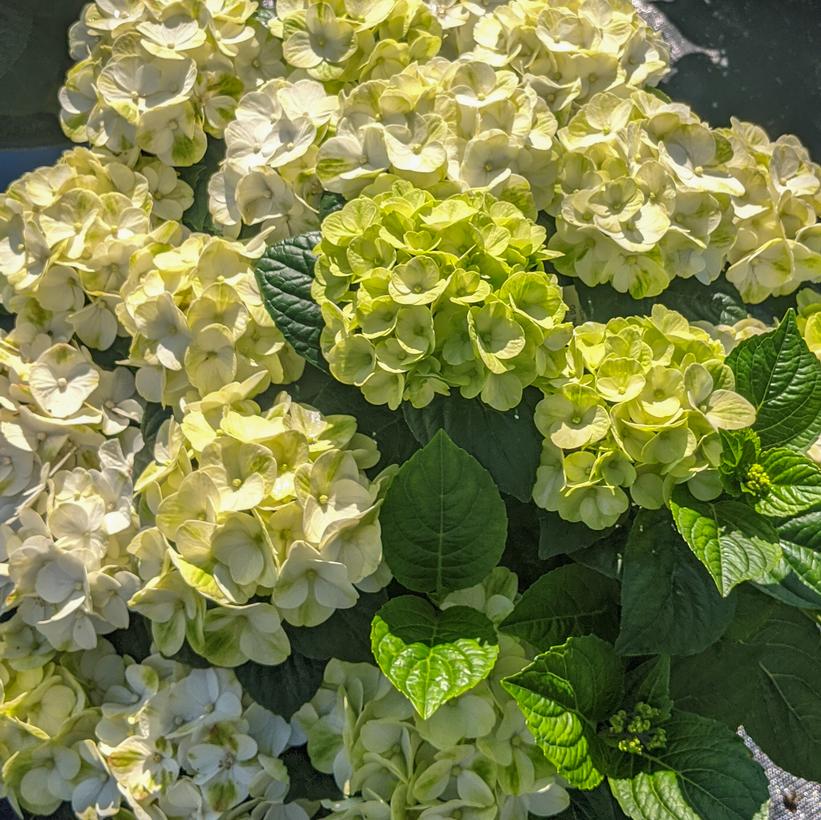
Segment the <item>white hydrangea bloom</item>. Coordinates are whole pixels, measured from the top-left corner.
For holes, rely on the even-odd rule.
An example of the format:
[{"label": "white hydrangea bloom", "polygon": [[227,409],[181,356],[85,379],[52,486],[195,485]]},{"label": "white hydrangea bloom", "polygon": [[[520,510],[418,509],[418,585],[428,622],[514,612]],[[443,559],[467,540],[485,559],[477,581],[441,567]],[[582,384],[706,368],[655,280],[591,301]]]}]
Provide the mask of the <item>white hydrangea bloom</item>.
[{"label": "white hydrangea bloom", "polygon": [[95,0],[84,7],[80,20],[70,30],[70,51],[77,63],[70,70],[60,94],[62,128],[71,139],[106,148],[115,153],[146,151],[172,166],[191,166],[200,160],[205,153],[208,134],[221,139],[241,94],[285,73],[280,43],[254,15],[258,4],[249,0],[183,0],[176,2],[115,3],[110,0]]},{"label": "white hydrangea bloom", "polygon": [[10,311],[16,313],[16,335],[24,340],[45,332],[66,340],[75,335],[82,343],[93,349],[107,350],[123,332],[113,311],[128,273],[129,260],[135,251],[151,243],[171,241],[182,229],[176,222],[193,201],[192,189],[158,159],[130,161],[127,157],[115,158],[107,152],[77,148],[63,154],[55,165],[31,171],[12,184],[0,200],[0,302]]},{"label": "white hydrangea bloom", "polygon": [[386,471],[371,482],[363,471],[379,460],[373,441],[357,433],[353,417],[329,416],[294,402],[283,392],[265,412],[248,396],[256,394],[256,379],[240,384],[235,383],[186,406],[181,423],[170,419],[159,433],[155,462],[147,467],[135,486],[143,496],[146,520],[154,524],[136,536],[128,549],[136,558],[143,587],[132,597],[131,606],[151,619],[154,638],[162,652],[176,653],[186,636],[194,649],[215,664],[234,667],[249,659],[266,664],[280,664],[291,652],[281,624],[283,620],[297,626],[317,626],[337,609],[353,607],[361,590],[374,591],[389,582],[383,565],[378,513],[391,471]]},{"label": "white hydrangea bloom", "polygon": [[[500,657],[490,678],[440,708],[431,718],[423,721],[374,665],[329,661],[322,688],[294,717],[294,723],[307,736],[307,750],[315,769],[333,775],[345,799],[322,801],[332,817],[342,820],[365,817],[391,819],[399,811],[418,818],[462,818],[526,820],[529,812],[537,816],[556,815],[568,807],[569,799],[554,771],[535,744],[516,705],[499,684],[501,678],[517,671],[529,663],[523,646],[515,639],[500,635]],[[496,618],[511,608],[518,589],[516,575],[499,567],[481,585],[449,595],[442,605],[470,605]]]},{"label": "white hydrangea bloom", "polygon": [[142,398],[179,410],[181,401],[197,400],[232,382],[255,378],[256,392],[262,392],[271,384],[285,384],[301,376],[303,362],[286,341],[263,305],[249,257],[241,244],[195,232],[180,242],[156,242],[135,252],[116,309],[117,317],[132,339],[127,363],[136,368],[136,387]]}]

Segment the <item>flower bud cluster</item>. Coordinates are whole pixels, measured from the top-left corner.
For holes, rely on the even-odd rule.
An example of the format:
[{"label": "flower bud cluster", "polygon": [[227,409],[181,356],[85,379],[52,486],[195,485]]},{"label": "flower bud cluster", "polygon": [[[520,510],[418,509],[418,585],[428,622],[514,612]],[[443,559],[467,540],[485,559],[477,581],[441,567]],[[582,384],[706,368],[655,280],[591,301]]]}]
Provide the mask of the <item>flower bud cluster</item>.
[{"label": "flower bud cluster", "polygon": [[554,264],[563,274],[579,277],[588,287],[605,283],[638,299],[660,294],[675,277],[695,277],[706,285],[717,279],[734,240],[732,198],[744,195],[744,185],[732,175],[728,164],[734,154],[729,139],[705,125],[686,105],[668,102],[649,92],[635,91],[630,95],[605,92],[597,94],[557,132],[562,151],[558,181],[562,193],[550,211],[556,216],[556,231],[549,246],[565,254]]},{"label": "flower bud cluster", "polygon": [[174,166],[189,166],[201,160],[207,147],[206,133],[221,138],[242,93],[285,73],[280,44],[254,16],[258,3],[247,0],[144,0],[95,0],[84,7],[80,20],[69,31],[70,56],[77,62],[69,72],[60,94],[61,120],[64,132],[75,141],[88,143],[119,153],[145,151]]},{"label": "flower bud cluster", "polygon": [[744,193],[733,199],[735,239],[729,258],[731,265],[726,274],[729,281],[736,286],[745,302],[758,303],[769,297],[789,294],[806,282],[821,281],[821,225],[817,223],[821,210],[821,166],[811,160],[807,150],[795,136],[785,135],[772,142],[761,127],[732,118],[732,127],[721,132],[733,147],[733,158],[726,166],[744,187]]},{"label": "flower bud cluster", "polygon": [[144,517],[151,525],[138,534],[128,549],[136,556],[143,585],[131,600],[132,608],[150,618],[155,642],[165,655],[178,652],[186,636],[194,650],[218,666],[236,666],[249,660],[271,665],[281,663],[290,653],[290,643],[282,627],[283,620],[296,626],[317,626],[339,609],[353,607],[361,591],[377,591],[390,577],[383,562],[378,512],[391,472],[370,481],[362,471],[379,461],[374,441],[356,432],[356,421],[350,416],[327,416],[293,401],[283,392],[266,412],[248,398],[249,386],[234,383],[188,406],[180,424],[172,419],[159,431],[154,460],[139,479],[135,489],[143,494]]},{"label": "flower bud cluster", "polygon": [[521,399],[523,388],[544,373],[543,366],[569,339],[569,324],[563,324],[567,309],[555,276],[544,273],[542,261],[553,256],[542,248],[546,233],[513,205],[476,190],[440,200],[404,181],[373,197],[361,196],[324,220],[312,294],[322,308],[326,324],[320,343],[333,375],[342,382],[359,386],[368,401],[396,408],[404,398],[420,408],[456,386],[465,397],[477,396],[500,411],[515,407]]},{"label": "flower bud cluster", "polygon": [[[322,802],[334,819],[347,820],[364,817],[385,820],[398,816],[443,820],[456,817],[517,820],[560,814],[570,802],[553,769],[533,740],[516,705],[500,686],[500,679],[518,671],[529,663],[524,647],[514,638],[500,635],[500,656],[490,678],[438,709],[432,717],[422,721],[408,701],[394,689],[376,666],[330,660],[322,686],[313,699],[298,712],[293,720],[306,735],[310,760],[317,770],[333,775],[344,799]],[[481,605],[488,616],[498,622],[510,611],[517,587],[516,575],[498,567],[480,586],[447,597],[442,605]]]},{"label": "flower bud cluster", "polygon": [[741,429],[754,423],[754,407],[734,390],[734,376],[724,361],[724,348],[705,331],[690,324],[679,314],[656,304],[650,317],[616,318],[605,324],[589,322],[575,328],[563,362],[556,356],[560,374],[542,386],[546,397],[537,405],[534,421],[545,438],[533,496],[538,506],[558,513],[563,518],[599,530],[614,525],[632,501],[644,508],[657,509],[667,502],[674,486],[685,481],[697,497],[709,499],[721,493],[717,473],[721,450],[718,430]]},{"label": "flower bud cluster", "polygon": [[123,333],[114,314],[132,254],[152,242],[168,242],[181,230],[176,222],[193,201],[192,188],[178,179],[174,170],[156,159],[143,158],[133,167],[105,152],[78,148],[65,152],[55,165],[38,169],[22,176],[0,198],[0,300],[6,309],[17,314],[17,325],[25,335],[47,332],[67,341],[74,335],[91,348],[105,350]]},{"label": "flower bud cluster", "polygon": [[262,302],[250,260],[243,245],[205,234],[192,234],[179,243],[155,242],[135,252],[115,311],[131,342],[127,363],[136,369],[136,388],[144,399],[178,409],[183,400],[196,400],[236,380],[256,379],[257,392],[261,392],[270,384],[288,383],[301,375],[304,362],[286,342]]}]

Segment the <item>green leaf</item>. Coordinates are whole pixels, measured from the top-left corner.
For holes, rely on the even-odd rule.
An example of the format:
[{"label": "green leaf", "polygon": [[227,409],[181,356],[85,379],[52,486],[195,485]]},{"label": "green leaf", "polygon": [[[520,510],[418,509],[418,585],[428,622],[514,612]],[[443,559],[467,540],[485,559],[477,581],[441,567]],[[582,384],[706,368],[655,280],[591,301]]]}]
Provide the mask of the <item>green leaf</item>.
[{"label": "green leaf", "polygon": [[187,227],[196,232],[218,233],[210,215],[208,186],[212,176],[219,168],[220,163],[225,156],[226,149],[225,142],[209,136],[205,155],[199,162],[193,165],[179,170],[180,177],[194,190],[194,203],[183,213],[182,221]]},{"label": "green leaf", "polygon": [[324,220],[329,214],[342,209],[347,201],[341,194],[327,191],[323,191],[320,200],[319,215],[320,221]]},{"label": "green leaf", "polygon": [[570,807],[558,816],[558,820],[626,820],[626,816],[615,800],[607,784],[603,783],[592,791],[569,790],[571,802]]},{"label": "green leaf", "polygon": [[769,798],[767,779],[760,765],[756,763],[740,737],[721,724],[699,715],[675,711],[664,727],[667,737],[666,749],[639,756],[651,764],[650,770],[641,772],[631,778],[610,778],[610,786],[623,810],[634,820],[752,820]]},{"label": "green leaf", "polygon": [[779,536],[783,555],[782,561],[771,574],[776,576],[778,586],[792,598],[791,605],[821,608],[821,502],[797,515],[773,521]]},{"label": "green leaf", "polygon": [[342,799],[343,796],[332,775],[320,772],[312,766],[306,746],[289,748],[280,755],[280,759],[284,762],[287,767],[290,781],[287,801],[305,800],[318,801],[324,799]]},{"label": "green leaf", "polygon": [[695,554],[712,576],[720,593],[726,597],[735,586],[744,581],[761,579],[778,562],[780,555],[777,532],[769,522],[744,503],[733,500],[706,502],[696,499],[680,485],[674,490],[670,506],[677,529]]},{"label": "green leaf", "polygon": [[516,701],[537,744],[562,777],[574,788],[594,789],[603,780],[606,750],[597,733],[597,725],[618,710],[624,693],[624,672],[622,663],[610,644],[593,635],[568,639],[564,644],[538,656],[528,667],[502,681],[502,685]]},{"label": "green leaf", "polygon": [[319,627],[300,627],[286,626],[286,631],[293,648],[301,654],[311,659],[326,660],[333,658],[352,663],[362,662],[373,663],[374,659],[372,654],[369,636],[371,623],[376,613],[388,600],[387,593],[383,590],[375,593],[360,593],[356,606],[346,609],[338,609]]},{"label": "green leaf", "polygon": [[670,675],[671,663],[669,655],[659,655],[630,670],[625,677],[625,686],[627,693],[623,706],[633,708],[641,701],[660,711],[660,720],[667,720],[671,714],[673,705],[670,695]]},{"label": "green leaf", "polygon": [[635,518],[623,557],[621,597],[621,629],[615,648],[622,655],[643,655],[659,653],[686,655],[698,653],[719,639],[731,621],[735,611],[735,598],[721,598],[711,578],[678,533],[667,510],[652,511],[641,510]]},{"label": "green leaf", "polygon": [[129,611],[129,626],[124,629],[120,629],[105,635],[105,639],[112,643],[118,654],[122,656],[128,655],[139,663],[152,654],[151,648],[152,644],[151,622],[144,616],[134,611]]},{"label": "green leaf", "polygon": [[543,510],[539,510],[540,535],[539,540],[539,555],[543,560],[560,555],[572,554],[580,550],[590,547],[606,538],[613,531],[613,527],[603,530],[593,530],[582,523],[565,521],[557,513]]},{"label": "green leaf", "polygon": [[[774,763],[794,775],[816,781],[821,780],[821,633],[817,624],[801,611],[773,602],[757,593],[749,593],[745,598],[752,617],[747,628],[737,630],[732,639],[725,638],[702,654],[674,661],[671,683],[672,695],[678,705],[724,722],[733,729],[742,724],[750,735]],[[762,623],[756,616],[760,611],[765,615]]]},{"label": "green leaf", "polygon": [[572,636],[581,636],[593,633],[610,638],[614,630],[618,586],[616,582],[579,565],[567,564],[545,574],[526,590],[514,609],[500,625],[500,630],[526,641],[542,652]]},{"label": "green leaf", "polygon": [[438,396],[424,408],[417,409],[408,403],[403,403],[403,412],[407,423],[417,440],[423,445],[430,441],[438,430],[444,429],[454,442],[471,454],[488,470],[501,491],[526,502],[531,499],[538,465],[542,439],[533,421],[534,409],[541,397],[537,390],[526,390],[521,404],[511,411],[501,412],[490,407],[478,399],[465,399],[458,395]]},{"label": "green leaf", "polygon": [[422,597],[402,596],[393,599],[381,608],[374,618],[371,629],[371,643],[373,654],[380,668],[396,689],[408,698],[423,719],[429,718],[441,705],[471,689],[488,676],[495,664],[499,652],[498,641],[493,625],[483,613],[466,606],[454,606],[439,612]]},{"label": "green leaf", "polygon": [[[298,381],[288,386],[288,391],[296,401],[312,405],[326,415],[337,414],[353,415],[356,419],[358,431],[373,438],[377,443],[381,456],[377,471],[390,464],[402,464],[418,449],[418,444],[405,423],[401,414],[390,410],[385,405],[374,405],[366,401],[358,388],[340,383],[324,371],[312,367],[306,369]],[[282,388],[276,387],[276,393]]]},{"label": "green leaf", "polygon": [[311,298],[311,286],[316,258],[313,251],[321,237],[319,232],[311,232],[281,241],[268,247],[256,265],[256,274],[264,304],[282,333],[298,353],[311,363],[323,370],[328,369],[320,348],[320,335],[324,325],[320,307]]},{"label": "green leaf", "polygon": [[289,720],[294,713],[316,693],[322,682],[326,661],[308,658],[294,651],[283,663],[277,666],[266,666],[250,661],[234,669],[238,679],[250,697],[260,705]]},{"label": "green leaf", "polygon": [[425,447],[416,453],[402,466],[387,492],[380,515],[384,556],[389,567],[399,582],[413,591],[439,593],[472,586],[482,580],[499,561],[505,546],[507,523],[504,504],[490,476],[473,457],[455,445],[444,431],[439,431]]},{"label": "green leaf", "polygon": [[769,480],[769,488],[756,500],[756,508],[759,513],[772,517],[785,517],[800,513],[814,505],[821,504],[821,468],[812,460],[787,448],[776,448],[765,451],[758,460]]},{"label": "green leaf", "polygon": [[821,364],[807,346],[799,331],[794,312],[791,308],[776,329],[768,333],[751,337],[740,343],[727,358],[727,363],[733,369],[736,379],[736,390],[756,406],[757,418],[753,428],[758,434],[764,447],[777,447],[789,445],[797,449],[807,449],[821,434]]}]

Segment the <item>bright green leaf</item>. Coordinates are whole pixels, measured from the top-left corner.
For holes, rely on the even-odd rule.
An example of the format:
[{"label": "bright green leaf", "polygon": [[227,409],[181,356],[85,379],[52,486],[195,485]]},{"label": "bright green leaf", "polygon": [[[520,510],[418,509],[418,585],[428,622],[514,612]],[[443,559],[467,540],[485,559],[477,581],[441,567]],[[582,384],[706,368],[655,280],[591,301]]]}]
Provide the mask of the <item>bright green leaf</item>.
[{"label": "bright green leaf", "polygon": [[543,651],[563,642],[570,637],[593,633],[606,637],[613,631],[618,593],[618,583],[577,564],[567,564],[545,574],[527,589],[511,613],[500,625],[500,629],[532,644],[536,649]]},{"label": "bright green leaf", "polygon": [[799,331],[794,311],[790,310],[777,328],[769,333],[750,337],[739,344],[727,358],[727,362],[734,371],[736,379],[736,390],[756,407],[757,417],[753,429],[759,434],[763,447],[776,447],[788,445],[798,449],[807,449],[821,434],[821,364],[807,346]]},{"label": "bright green leaf", "polygon": [[299,354],[314,365],[325,370],[327,366],[321,352],[319,339],[324,323],[320,308],[313,300],[310,292],[316,258],[312,250],[321,238],[319,232],[311,232],[283,240],[267,248],[256,267],[256,275],[265,306],[274,319],[281,332]]},{"label": "bright green leaf", "polygon": [[779,536],[783,555],[784,572],[779,572],[779,565],[772,573],[777,574],[779,586],[787,590],[796,600],[791,601],[793,605],[821,608],[821,502],[797,515],[773,521]]},{"label": "bright green leaf", "polygon": [[595,788],[604,777],[605,747],[597,732],[598,724],[614,713],[620,705],[624,691],[624,672],[622,664],[611,645],[592,635],[568,639],[564,644],[538,656],[528,667],[503,681],[503,686],[516,701],[537,744],[562,777],[573,787],[587,789]]},{"label": "bright green leaf", "polygon": [[473,457],[455,445],[446,433],[440,430],[424,448],[416,453],[402,466],[387,492],[380,515],[384,556],[396,579],[408,589],[421,592],[444,592],[471,586],[482,580],[499,561],[504,550],[507,531],[507,521],[504,504],[490,476]]},{"label": "bright green leaf", "polygon": [[781,553],[777,534],[772,525],[750,507],[740,501],[726,500],[706,502],[695,499],[685,488],[680,486],[674,491],[670,506],[677,529],[695,554],[712,576],[720,593],[726,597],[734,587],[743,581],[760,579],[777,564]]},{"label": "bright green leaf", "polygon": [[439,396],[424,408],[416,409],[406,402],[402,407],[407,424],[420,444],[426,444],[439,429],[444,429],[454,442],[471,454],[488,470],[501,491],[513,496],[522,501],[530,501],[538,465],[542,439],[533,422],[534,409],[540,398],[538,391],[528,390],[519,406],[507,412],[499,412],[478,399],[469,400],[456,395],[447,397]]},{"label": "bright green leaf", "polygon": [[487,617],[477,610],[464,606],[450,607],[440,612],[423,598],[412,596],[401,596],[386,603],[374,617],[371,629],[371,643],[373,654],[380,668],[396,689],[406,696],[423,719],[429,718],[441,705],[471,689],[488,676],[498,657],[498,640],[493,625]]},{"label": "bright green leaf", "polygon": [[644,655],[658,653],[677,655],[696,654],[718,640],[731,621],[735,611],[735,599],[720,597],[713,581],[676,530],[667,510],[651,511],[641,510],[635,519],[623,557],[621,600],[621,631],[615,647],[623,655]]},{"label": "bright green leaf", "polygon": [[813,505],[821,503],[821,468],[812,460],[787,448],[776,448],[764,452],[760,457],[759,462],[766,474],[769,485],[766,491],[757,499],[756,506],[758,512],[771,517],[784,517],[801,513]]},{"label": "bright green leaf", "polygon": [[752,820],[769,798],[766,776],[741,739],[733,731],[714,721],[696,714],[675,711],[670,720],[663,725],[668,739],[666,748],[648,755],[641,755],[642,761],[650,762],[650,768],[628,779],[610,779],[610,785],[623,810],[634,820]]}]

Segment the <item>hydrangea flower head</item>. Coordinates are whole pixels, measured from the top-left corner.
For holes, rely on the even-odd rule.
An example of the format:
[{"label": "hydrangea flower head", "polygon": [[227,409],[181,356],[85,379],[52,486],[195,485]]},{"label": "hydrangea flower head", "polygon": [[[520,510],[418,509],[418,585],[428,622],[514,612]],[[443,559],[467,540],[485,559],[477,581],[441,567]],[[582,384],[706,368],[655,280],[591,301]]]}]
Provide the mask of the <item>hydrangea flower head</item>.
[{"label": "hydrangea flower head", "polygon": [[553,256],[542,247],[546,233],[513,205],[477,191],[440,200],[406,182],[398,182],[381,194],[357,198],[324,220],[312,293],[326,317],[321,343],[333,375],[342,382],[359,386],[368,401],[396,408],[404,398],[419,408],[456,387],[466,397],[481,395],[483,401],[502,411],[518,405],[524,388],[542,374],[552,352],[567,340],[570,326],[564,323],[566,309],[555,277],[544,272],[543,261]]}]

